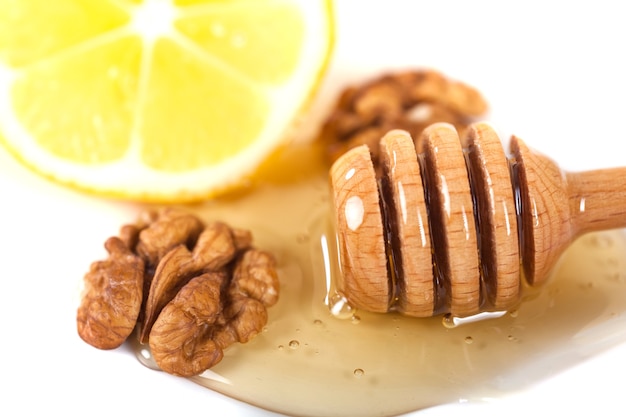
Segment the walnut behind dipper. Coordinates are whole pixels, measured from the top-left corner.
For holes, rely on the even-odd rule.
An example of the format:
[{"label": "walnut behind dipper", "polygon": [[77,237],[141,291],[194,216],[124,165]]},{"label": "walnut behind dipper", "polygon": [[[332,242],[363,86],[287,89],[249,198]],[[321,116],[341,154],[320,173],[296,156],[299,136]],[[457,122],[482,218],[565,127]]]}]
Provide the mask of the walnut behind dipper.
[{"label": "walnut behind dipper", "polygon": [[486,101],[477,90],[463,83],[451,80],[435,70],[414,70],[383,75],[359,86],[349,87],[342,92],[333,111],[324,124],[319,135],[319,140],[325,145],[327,158],[331,163],[348,150],[366,143],[370,148],[375,166],[378,166],[379,148],[380,138],[390,130],[401,129],[409,132],[413,138],[419,138],[423,129],[436,122],[445,122],[453,124],[460,134],[473,122],[486,113],[488,108]]}]

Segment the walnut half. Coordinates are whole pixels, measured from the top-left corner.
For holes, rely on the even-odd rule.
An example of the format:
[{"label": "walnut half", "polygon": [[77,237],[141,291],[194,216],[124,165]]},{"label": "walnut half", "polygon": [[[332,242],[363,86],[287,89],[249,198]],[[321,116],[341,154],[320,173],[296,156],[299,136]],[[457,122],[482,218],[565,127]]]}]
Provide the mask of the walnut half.
[{"label": "walnut half", "polygon": [[94,262],[84,280],[85,287],[80,305],[77,314],[77,322],[78,332],[81,338],[88,343],[100,349],[112,349],[120,346],[133,331],[139,314],[142,301],[142,289],[144,277],[144,261],[132,252],[120,238],[111,237],[104,243],[110,257],[106,260]]},{"label": "walnut half", "polygon": [[160,368],[169,373],[182,376],[196,376],[222,360],[224,349],[235,342],[246,343],[261,331],[268,321],[267,308],[278,302],[279,284],[275,259],[271,254],[252,247],[252,234],[247,230],[235,229],[222,222],[210,222],[206,224],[193,215],[177,210],[165,209],[158,212],[145,213],[137,224],[121,226],[119,237],[110,237],[105,244],[109,257],[103,261],[94,262],[84,279],[86,289],[77,312],[77,327],[80,337],[89,344],[102,349],[112,349],[121,345],[138,326],[141,342],[149,344],[153,357]]}]

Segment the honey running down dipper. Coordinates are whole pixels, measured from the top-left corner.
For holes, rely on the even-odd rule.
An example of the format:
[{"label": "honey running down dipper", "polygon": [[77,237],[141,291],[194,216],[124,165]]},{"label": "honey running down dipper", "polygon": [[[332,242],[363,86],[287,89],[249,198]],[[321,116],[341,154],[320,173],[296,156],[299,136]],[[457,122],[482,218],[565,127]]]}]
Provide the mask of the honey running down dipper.
[{"label": "honey running down dipper", "polygon": [[531,150],[519,138],[511,137],[511,157],[506,156],[498,134],[486,123],[477,123],[469,127],[466,137],[460,138],[452,125],[439,123],[428,127],[414,143],[408,132],[397,130],[389,131],[380,141],[380,179],[376,174],[368,147],[364,145],[349,150],[334,163],[330,171],[341,273],[336,286],[352,307],[373,312],[397,311],[409,316],[424,317],[445,313],[458,317],[467,317],[485,311],[504,311],[518,304],[523,280],[530,285],[542,285],[562,253],[573,240],[584,233],[626,226],[626,167],[574,173],[562,171],[553,160]]}]

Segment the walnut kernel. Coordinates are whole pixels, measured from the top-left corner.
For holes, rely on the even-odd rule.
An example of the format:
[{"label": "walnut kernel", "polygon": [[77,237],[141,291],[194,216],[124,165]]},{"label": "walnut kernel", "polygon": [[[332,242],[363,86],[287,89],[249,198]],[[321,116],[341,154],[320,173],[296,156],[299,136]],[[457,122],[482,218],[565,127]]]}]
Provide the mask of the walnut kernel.
[{"label": "walnut kernel", "polygon": [[233,228],[222,222],[204,223],[192,215],[175,209],[165,209],[158,212],[145,212],[136,224],[121,226],[119,237],[110,237],[105,245],[109,253],[108,259],[94,263],[84,278],[86,289],[77,314],[78,334],[88,343],[103,350],[119,347],[137,327],[140,341],[149,345],[157,365],[164,371],[181,376],[196,375],[218,363],[223,358],[223,350],[235,342],[246,343],[261,331],[266,324],[268,317],[266,308],[278,302],[279,284],[274,256],[252,247],[252,234],[246,230]]}]

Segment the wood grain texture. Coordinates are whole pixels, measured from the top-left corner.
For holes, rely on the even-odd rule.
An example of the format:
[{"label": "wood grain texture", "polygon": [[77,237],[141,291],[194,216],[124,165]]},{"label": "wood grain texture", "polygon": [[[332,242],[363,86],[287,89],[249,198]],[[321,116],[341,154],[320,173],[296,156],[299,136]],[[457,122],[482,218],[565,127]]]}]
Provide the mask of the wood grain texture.
[{"label": "wood grain texture", "polygon": [[432,255],[430,237],[430,231],[420,170],[413,140],[407,131],[394,130],[387,133],[380,142],[380,158],[383,182],[383,193],[387,208],[387,214],[391,237],[396,276],[396,288],[397,310],[407,315],[418,317],[432,316],[435,306],[435,288],[433,278]]},{"label": "wood grain texture", "polygon": [[330,180],[332,185],[341,277],[336,286],[353,307],[374,312],[386,312],[389,308],[391,289],[388,273],[382,214],[376,177],[369,150],[366,144],[352,149],[340,157],[333,165],[330,171]]},{"label": "wood grain texture", "polygon": [[424,164],[425,188],[427,188],[430,225],[434,249],[437,274],[447,291],[450,313],[455,316],[467,316],[480,312],[481,296],[478,246],[472,197],[463,152],[458,134],[451,124],[437,123],[424,130],[417,144],[417,152],[423,156],[421,160]]},{"label": "wood grain texture", "polygon": [[487,307],[497,310],[506,310],[517,304],[521,287],[519,243],[517,218],[512,181],[510,177],[509,164],[499,137],[494,129],[486,123],[476,123],[469,128],[466,136],[462,142],[466,153],[471,182],[471,187],[478,215],[478,221],[482,278],[487,300]]},{"label": "wood grain texture", "polygon": [[540,285],[548,279],[554,266],[562,254],[573,241],[584,233],[626,227],[626,167],[573,173],[562,171],[557,163],[548,157],[530,149],[520,138],[512,137],[511,148],[516,166],[517,181],[520,190],[522,229],[521,249],[525,279],[532,285]]},{"label": "wood grain texture", "polygon": [[582,172],[566,173],[570,213],[571,219],[576,235],[596,231],[626,227],[626,168],[622,167],[612,168]]},{"label": "wood grain texture", "polygon": [[521,208],[522,236],[521,243],[522,259],[525,279],[532,285],[539,285],[546,281],[554,265],[566,247],[573,240],[575,233],[571,223],[568,203],[566,175],[552,160],[538,153],[531,151],[523,141],[516,137],[512,137],[510,144],[516,165],[514,171],[517,175],[516,182],[519,188]]}]

